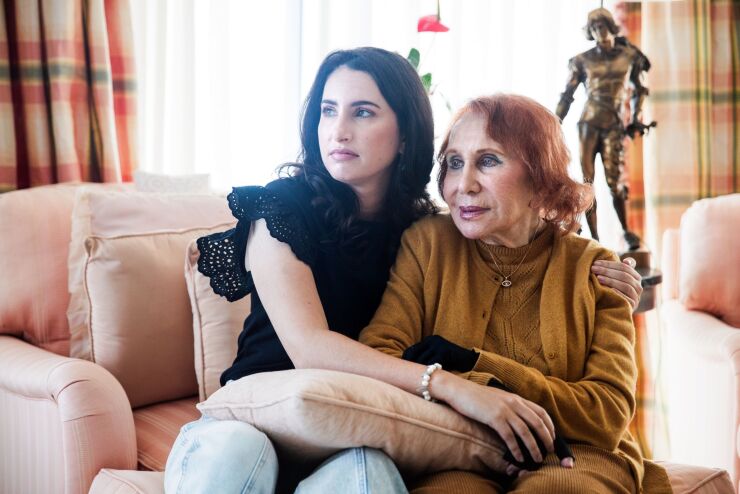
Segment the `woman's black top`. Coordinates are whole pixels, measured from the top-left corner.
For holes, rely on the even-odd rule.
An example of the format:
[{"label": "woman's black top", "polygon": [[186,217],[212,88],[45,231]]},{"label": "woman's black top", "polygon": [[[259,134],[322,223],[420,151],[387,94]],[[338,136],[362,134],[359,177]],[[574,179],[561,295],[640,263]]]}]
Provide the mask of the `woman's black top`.
[{"label": "woman's black top", "polygon": [[[236,361],[221,375],[221,384],[258,372],[292,369],[293,365],[283,347],[261,302],[250,273],[245,268],[246,245],[252,221],[264,218],[271,236],[288,244],[297,258],[311,268],[318,292],[330,329],[357,340],[361,330],[368,324],[380,302],[398,246],[398,240],[385,223],[360,221],[354,226],[350,240],[337,235],[336,228],[325,219],[324,207],[314,204],[316,195],[310,186],[299,177],[277,179],[264,187],[252,186],[234,188],[228,197],[229,207],[238,221],[236,227],[228,231],[199,238],[197,242],[200,252],[198,270],[210,278],[210,283],[215,292],[233,302],[251,293],[251,312],[245,320],[238,342]],[[297,300],[285,299],[285,305],[298,304]]]}]

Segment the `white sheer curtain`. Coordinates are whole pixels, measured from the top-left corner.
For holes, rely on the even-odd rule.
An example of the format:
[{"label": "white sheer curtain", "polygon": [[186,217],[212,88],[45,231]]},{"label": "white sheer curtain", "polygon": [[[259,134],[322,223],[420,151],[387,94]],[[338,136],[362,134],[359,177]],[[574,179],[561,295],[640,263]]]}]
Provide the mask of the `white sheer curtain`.
[{"label": "white sheer curtain", "polygon": [[222,190],[231,185],[264,182],[278,163],[295,159],[298,140],[297,116],[300,106],[300,1],[249,2],[241,0],[132,0],[139,81],[139,135],[142,169],[171,174],[199,172],[210,174],[212,186]]},{"label": "white sheer curtain", "polygon": [[[301,106],[320,61],[330,50],[367,45],[379,46],[405,55],[412,46],[421,50],[422,70],[432,72],[437,94],[432,97],[438,135],[443,133],[450,116],[442,93],[454,109],[472,96],[499,91],[527,94],[553,110],[565,83],[568,58],[592,46],[581,33],[588,11],[599,6],[599,1],[571,0],[441,0],[442,21],[451,31],[437,34],[415,32],[418,17],[436,12],[435,0],[274,0],[266,1],[224,0],[132,0],[139,82],[139,138],[142,169],[167,173],[210,173],[213,187],[226,190],[231,185],[264,183],[272,179],[276,165],[295,159],[299,149],[298,120]],[[585,96],[580,89],[564,126],[572,153],[574,175],[580,176],[576,123]],[[602,238],[608,246],[618,248],[619,229],[612,208],[602,207],[599,220]],[[597,197],[604,206],[612,203],[602,175],[596,175]]]}]

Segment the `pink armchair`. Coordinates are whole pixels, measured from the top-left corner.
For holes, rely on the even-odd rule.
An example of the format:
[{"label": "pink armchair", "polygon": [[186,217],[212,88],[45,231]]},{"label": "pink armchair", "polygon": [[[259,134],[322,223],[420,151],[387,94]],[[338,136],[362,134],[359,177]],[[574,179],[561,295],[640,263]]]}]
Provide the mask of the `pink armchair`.
[{"label": "pink armchair", "polygon": [[722,468],[728,470],[739,493],[740,475],[740,193],[696,202],[683,214],[680,230],[668,230],[664,233],[662,262],[664,274],[661,320],[664,326],[665,358],[664,376],[667,382],[668,415],[672,459],[681,462]]},{"label": "pink armchair", "polygon": [[128,400],[121,386],[107,370],[93,363],[54,354],[14,337],[0,335],[0,411],[0,435],[3,439],[0,463],[0,492],[57,492],[74,493],[86,492],[95,474],[104,466],[126,469],[136,469],[136,439],[133,417]]},{"label": "pink armchair", "polygon": [[[209,228],[233,220],[222,197],[199,196],[196,212],[169,207],[178,217],[172,219],[161,214],[143,223],[179,221],[192,230],[179,225],[171,232],[160,229],[150,234],[121,234],[122,225],[132,217],[124,211],[108,211],[114,218],[107,223],[112,232],[108,237],[111,257],[129,242],[140,241],[142,245],[164,245],[171,249],[157,263],[156,282],[143,276],[133,280],[135,285],[120,293],[120,276],[132,272],[128,268],[113,276],[86,277],[91,299],[109,296],[105,314],[90,312],[89,323],[98,326],[94,335],[107,335],[115,325],[124,334],[110,334],[109,341],[91,341],[94,362],[70,357],[70,327],[67,316],[70,301],[68,267],[71,239],[82,249],[82,240],[72,233],[72,206],[80,185],[57,185],[0,194],[0,339],[0,493],[87,493],[96,475],[103,469],[163,471],[168,452],[181,425],[200,416],[195,407],[198,390],[194,371],[192,315],[184,277],[185,245]],[[153,292],[137,299],[151,303],[159,320],[118,321],[114,304],[135,298],[137,287]],[[130,195],[132,187],[121,185],[92,185],[96,193]],[[157,331],[168,325],[170,344],[157,346]],[[100,260],[104,267],[109,259],[114,268],[124,260],[111,258]],[[167,304],[156,297],[155,289],[167,293]],[[161,197],[162,211],[172,199]],[[95,240],[101,250],[102,236]],[[140,204],[143,196],[136,196],[135,201]],[[85,267],[89,276],[92,263]]]}]

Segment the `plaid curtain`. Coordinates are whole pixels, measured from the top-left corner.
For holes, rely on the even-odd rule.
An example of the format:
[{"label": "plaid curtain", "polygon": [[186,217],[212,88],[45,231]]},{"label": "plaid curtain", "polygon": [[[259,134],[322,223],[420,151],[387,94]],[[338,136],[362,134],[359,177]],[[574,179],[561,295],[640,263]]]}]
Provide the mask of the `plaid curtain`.
[{"label": "plaid curtain", "polygon": [[[697,199],[736,192],[740,187],[738,175],[738,141],[740,130],[740,100],[738,96],[740,2],[729,0],[692,0],[687,2],[621,3],[615,4],[615,15],[627,37],[649,57],[653,66],[647,76],[647,85],[650,91],[645,107],[645,121],[656,120],[659,124],[647,137],[626,142],[626,174],[630,189],[628,220],[630,228],[641,236],[653,252],[653,265],[659,265],[663,230],[678,227],[681,214]],[[661,329],[658,310],[634,316],[637,335],[636,353],[640,372],[637,387],[637,411],[630,428],[640,444],[646,457],[667,457],[669,450],[666,414],[660,377]]]},{"label": "plaid curtain", "polygon": [[738,192],[740,188],[738,141],[740,137],[740,97],[738,89],[740,65],[740,2],[733,0],[693,0],[684,2],[645,3],[642,9],[642,46],[653,62],[649,78],[650,95],[647,110],[658,123],[655,133],[645,140],[645,177],[647,192],[645,209],[648,241],[658,249],[664,229],[678,227],[681,214],[697,199]]},{"label": "plaid curtain", "polygon": [[[635,314],[633,319],[636,331],[636,358],[638,366],[638,377],[636,393],[636,411],[629,430],[638,442],[645,458],[652,458],[655,453],[660,457],[664,457],[667,452],[667,432],[665,416],[662,412],[659,385],[653,365],[656,360],[651,351],[656,345],[652,345],[649,336],[654,333],[654,327],[648,323],[646,314]],[[643,152],[643,137],[624,138],[625,154],[625,179],[630,187],[627,219],[629,228],[644,239],[646,234],[645,221],[645,194]],[[618,2],[614,7],[615,19],[622,29],[620,35],[626,36],[632,44],[641,48],[641,7],[639,3]],[[649,59],[655,64],[650,53],[646,53]],[[649,114],[642,117],[647,122]],[[653,139],[652,132],[646,139]],[[625,108],[625,114],[629,114],[629,108]],[[628,100],[625,105],[630,105]]]},{"label": "plaid curtain", "polygon": [[115,182],[130,181],[135,162],[135,89],[132,30],[128,0],[4,0],[0,12],[0,192],[45,184],[72,181]]}]

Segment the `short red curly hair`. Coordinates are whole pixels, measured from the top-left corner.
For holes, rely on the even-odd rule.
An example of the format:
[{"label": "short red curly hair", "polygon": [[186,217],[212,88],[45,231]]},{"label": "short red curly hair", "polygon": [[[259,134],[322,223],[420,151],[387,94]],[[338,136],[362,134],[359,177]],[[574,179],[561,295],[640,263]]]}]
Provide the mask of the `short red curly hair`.
[{"label": "short red curly hair", "polygon": [[438,185],[441,196],[447,169],[445,157],[452,128],[465,115],[472,112],[484,116],[488,122],[486,131],[489,137],[503,146],[506,152],[523,162],[532,181],[536,199],[531,206],[539,208],[544,219],[566,232],[576,230],[580,225],[580,215],[590,207],[593,201],[592,185],[575,182],[568,174],[570,155],[563,135],[559,118],[546,108],[532,99],[524,96],[501,93],[475,98],[462,107],[453,117],[437,156],[439,166]]}]

